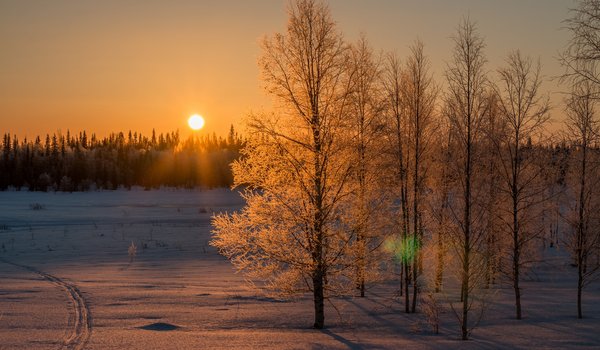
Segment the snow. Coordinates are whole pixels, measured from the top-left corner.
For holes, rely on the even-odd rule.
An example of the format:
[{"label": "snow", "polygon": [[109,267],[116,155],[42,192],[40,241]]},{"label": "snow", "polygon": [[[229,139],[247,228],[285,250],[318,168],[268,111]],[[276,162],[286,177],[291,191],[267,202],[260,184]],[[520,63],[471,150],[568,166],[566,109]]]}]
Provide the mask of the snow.
[{"label": "snow", "polygon": [[[432,333],[422,314],[405,315],[396,293],[396,281],[392,280],[367,290],[367,298],[338,298],[327,304],[326,317],[327,330],[311,330],[313,305],[309,295],[294,301],[274,300],[249,287],[241,274],[236,274],[230,263],[209,246],[211,213],[238,210],[244,203],[238,194],[225,189],[211,190],[164,190],[148,190],[64,193],[0,192],[0,245],[0,320],[0,349],[54,349],[71,340],[69,347],[91,349],[180,349],[230,348],[329,349],[464,348],[468,349],[517,348],[600,348],[600,287],[593,283],[584,292],[584,320],[576,319],[576,296],[575,271],[561,247],[546,249],[546,262],[532,271],[523,285],[524,320],[515,321],[512,300],[512,290],[506,286],[495,286],[484,319],[467,342],[460,341],[458,323],[445,301],[439,334]],[[133,263],[129,262],[128,250],[132,242],[138,247]],[[80,296],[87,306],[74,307]],[[441,294],[438,299],[445,300],[450,296]],[[38,203],[42,209],[31,209]]]}]

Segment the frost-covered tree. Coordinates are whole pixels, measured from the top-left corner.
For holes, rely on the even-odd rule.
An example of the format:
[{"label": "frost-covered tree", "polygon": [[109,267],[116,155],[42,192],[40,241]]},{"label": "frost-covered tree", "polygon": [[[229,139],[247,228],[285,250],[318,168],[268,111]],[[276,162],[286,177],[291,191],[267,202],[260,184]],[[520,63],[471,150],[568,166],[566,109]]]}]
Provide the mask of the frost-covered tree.
[{"label": "frost-covered tree", "polygon": [[505,67],[498,70],[500,76],[497,88],[500,123],[506,128],[504,133],[493,132],[487,133],[495,144],[497,159],[499,164],[497,168],[501,179],[499,186],[500,193],[508,199],[501,205],[497,214],[501,219],[501,231],[510,237],[506,256],[510,257],[508,264],[510,271],[508,275],[514,289],[516,318],[522,319],[521,290],[522,269],[533,262],[532,244],[543,232],[540,222],[546,187],[542,181],[544,165],[537,162],[538,156],[530,143],[533,138],[540,139],[543,126],[549,118],[548,114],[549,106],[548,98],[540,92],[541,81],[539,61],[535,66],[530,57],[523,57],[518,50],[508,54]]},{"label": "frost-covered tree", "polygon": [[412,273],[413,295],[411,313],[416,311],[417,296],[419,287],[419,275],[422,269],[422,262],[421,249],[423,245],[423,219],[425,215],[423,200],[429,169],[431,165],[431,143],[435,124],[434,115],[438,90],[434,83],[432,75],[429,70],[429,62],[424,53],[424,46],[421,41],[416,41],[410,48],[410,53],[406,61],[405,72],[405,82],[402,86],[402,93],[407,119],[407,133],[410,152],[409,166],[412,203],[411,233],[417,248],[412,258]]},{"label": "frost-covered tree", "polygon": [[[566,47],[559,57],[561,63],[566,70],[561,79],[572,81],[587,81],[595,85],[600,85],[600,73],[595,69],[589,69],[590,66],[596,66],[600,58],[600,0],[578,0],[575,8],[571,9],[571,16],[565,20],[566,27],[572,35]],[[593,95],[592,98],[599,98],[598,89],[592,91]]]},{"label": "frost-covered tree", "polygon": [[572,228],[571,235],[567,237],[567,244],[577,266],[577,311],[579,319],[583,317],[581,298],[584,287],[592,281],[600,270],[600,224],[598,214],[600,206],[597,190],[598,186],[598,163],[597,144],[600,130],[595,109],[596,102],[600,96],[600,73],[597,68],[600,57],[600,0],[578,0],[576,8],[571,10],[571,17],[565,21],[572,36],[559,59],[565,70],[562,80],[571,84],[571,93],[566,102],[567,119],[566,124],[573,148],[572,163],[569,167],[572,174],[568,177],[575,201],[574,207],[566,218]]},{"label": "frost-covered tree", "polygon": [[393,196],[397,199],[393,209],[393,223],[395,227],[394,247],[400,248],[400,252],[395,252],[394,257],[399,260],[401,272],[400,277],[400,289],[404,299],[405,312],[410,313],[410,301],[409,286],[411,281],[410,266],[412,258],[402,253],[410,250],[407,246],[409,242],[410,213],[408,164],[409,160],[408,133],[406,106],[403,95],[405,80],[403,67],[397,54],[389,53],[387,57],[383,77],[386,111],[386,135],[387,153],[390,159],[388,169]]},{"label": "frost-covered tree", "polygon": [[346,288],[353,282],[343,275],[353,264],[351,257],[352,244],[356,238],[344,223],[344,215],[348,205],[348,183],[352,172],[348,149],[342,139],[348,96],[348,48],[337,29],[327,6],[314,0],[300,0],[289,5],[287,31],[264,40],[262,55],[259,62],[267,91],[274,96],[278,107],[275,115],[251,117],[248,124],[250,139],[243,151],[243,157],[233,165],[234,185],[245,186],[246,206],[238,213],[217,215],[213,220],[214,238],[211,243],[239,269],[261,280],[265,287],[286,294],[312,292],[314,304],[314,328],[323,328],[325,323],[324,301],[326,297]]},{"label": "frost-covered tree", "polygon": [[381,217],[385,210],[385,198],[381,186],[381,155],[382,145],[380,141],[382,136],[383,120],[382,113],[383,109],[381,93],[381,59],[375,54],[363,35],[350,49],[350,88],[346,136],[348,140],[353,167],[352,177],[353,189],[351,199],[351,206],[347,216],[353,233],[356,237],[355,253],[356,284],[362,298],[365,294],[365,282],[376,278],[379,264],[377,251],[384,237],[381,231]]},{"label": "frost-covered tree", "polygon": [[485,233],[481,218],[483,218],[481,201],[483,197],[481,164],[479,156],[481,152],[480,142],[483,137],[483,123],[487,105],[486,91],[488,84],[484,68],[486,61],[484,54],[484,42],[477,32],[475,24],[468,19],[464,19],[459,26],[454,41],[455,45],[452,54],[452,59],[448,64],[446,71],[448,89],[445,97],[446,111],[450,127],[453,160],[451,167],[456,184],[450,207],[454,223],[451,238],[451,244],[458,260],[461,285],[461,294],[462,310],[456,313],[460,321],[462,339],[467,340],[473,324],[469,322],[469,313],[476,305],[472,294],[481,287],[482,273],[484,271],[480,252]]},{"label": "frost-covered tree", "polygon": [[575,204],[566,218],[572,229],[566,243],[577,266],[577,310],[578,318],[583,318],[582,305],[582,293],[584,288],[597,277],[600,272],[600,172],[600,159],[597,146],[600,139],[600,124],[595,109],[596,101],[593,97],[596,93],[595,83],[585,80],[574,85],[570,96],[567,100],[566,109],[567,114],[566,125],[573,147],[572,163],[570,167],[571,173],[568,179],[569,186],[572,190]]},{"label": "frost-covered tree", "polygon": [[[401,264],[401,291],[404,297],[405,312],[415,312],[419,287],[419,278],[422,268],[422,257],[420,252],[423,245],[423,231],[425,214],[424,195],[427,185],[428,173],[431,163],[431,151],[433,131],[435,124],[434,116],[436,100],[438,91],[431,74],[428,60],[424,53],[424,46],[419,40],[409,47],[410,52],[404,64],[401,64],[399,58],[394,54],[388,54],[383,77],[383,81],[386,111],[386,133],[389,177],[395,200],[395,222],[397,234],[394,239],[395,255]],[[412,284],[412,304],[410,297],[409,288]]]}]

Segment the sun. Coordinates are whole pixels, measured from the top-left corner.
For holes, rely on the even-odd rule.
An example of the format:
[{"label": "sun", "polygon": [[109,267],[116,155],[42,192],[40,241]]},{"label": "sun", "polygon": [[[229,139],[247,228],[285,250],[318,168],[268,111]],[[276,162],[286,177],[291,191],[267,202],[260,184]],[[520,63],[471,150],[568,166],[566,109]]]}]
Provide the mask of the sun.
[{"label": "sun", "polygon": [[201,116],[197,114],[193,114],[195,115],[190,116],[188,120],[188,124],[192,130],[199,130],[204,127],[205,122],[204,118]]}]

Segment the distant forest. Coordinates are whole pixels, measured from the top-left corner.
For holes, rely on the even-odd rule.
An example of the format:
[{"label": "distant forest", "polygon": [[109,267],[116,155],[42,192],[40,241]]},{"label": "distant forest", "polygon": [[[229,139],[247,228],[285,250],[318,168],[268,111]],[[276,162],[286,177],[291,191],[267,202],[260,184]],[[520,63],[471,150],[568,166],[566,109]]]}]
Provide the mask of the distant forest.
[{"label": "distant forest", "polygon": [[37,137],[33,140],[24,139],[21,141],[15,136],[5,132],[2,143],[2,154],[0,158],[0,190],[4,191],[10,189],[36,191],[85,191],[97,189],[106,189],[113,190],[121,187],[129,189],[133,186],[141,186],[147,189],[156,188],[164,186],[184,188],[203,187],[207,188],[231,186],[232,182],[230,163],[239,157],[240,150],[244,144],[244,139],[231,127],[227,137],[212,135],[194,136],[182,141],[178,132],[156,134],[153,129],[151,137],[137,132],[113,133],[103,138],[98,138],[93,133],[89,138],[86,130],[74,135],[67,131],[66,135],[61,133],[47,134],[45,138]]}]

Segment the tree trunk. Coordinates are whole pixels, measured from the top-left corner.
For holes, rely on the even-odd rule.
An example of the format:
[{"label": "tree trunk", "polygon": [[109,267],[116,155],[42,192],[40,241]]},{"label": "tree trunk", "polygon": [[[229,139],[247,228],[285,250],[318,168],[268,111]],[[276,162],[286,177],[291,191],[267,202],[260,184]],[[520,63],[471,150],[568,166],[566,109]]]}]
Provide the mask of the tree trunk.
[{"label": "tree trunk", "polygon": [[513,257],[513,285],[515,296],[516,317],[517,321],[522,319],[521,303],[521,296],[519,282],[520,284],[520,268],[519,270],[520,251],[518,241],[518,236],[517,232],[514,232],[513,241],[514,246]]},{"label": "tree trunk", "polygon": [[323,277],[324,275],[320,268],[317,268],[313,276],[313,282],[314,310],[315,311],[314,316],[315,318],[313,327],[316,329],[324,329],[324,288]]},{"label": "tree trunk", "polygon": [[462,291],[461,295],[462,295],[463,308],[462,313],[461,328],[462,340],[468,340],[468,328],[469,294],[469,255],[465,254],[463,265],[463,272]]},{"label": "tree trunk", "polygon": [[411,312],[414,313],[416,312],[416,308],[418,291],[418,272],[417,263],[416,259],[414,259],[413,264],[413,296],[411,308]]},{"label": "tree trunk", "polygon": [[[521,296],[519,284],[520,276],[520,254],[519,231],[518,213],[517,190],[517,178],[516,173],[513,179],[513,263],[513,286],[515,294],[516,320],[520,320],[522,318],[521,309]],[[516,153],[518,156],[518,151]]]},{"label": "tree trunk", "polygon": [[315,269],[313,273],[313,287],[315,316],[314,329],[322,329],[324,326],[324,282],[326,278],[326,270],[324,264],[324,258],[323,254],[324,244],[323,221],[323,168],[321,167],[322,155],[322,149],[321,136],[319,128],[319,115],[316,103],[313,107],[312,125],[314,148],[314,162],[315,176],[314,180],[315,208],[313,233],[315,234],[315,239],[312,254],[312,260],[315,265]]},{"label": "tree trunk", "polygon": [[437,264],[436,269],[435,288],[435,292],[438,293],[442,290],[443,281],[444,263],[444,256],[441,227],[438,228],[437,243]]},{"label": "tree trunk", "polygon": [[587,139],[584,137],[582,148],[583,148],[582,157],[582,167],[580,187],[579,210],[579,219],[577,231],[577,260],[578,270],[577,299],[578,319],[583,318],[582,313],[581,296],[584,283],[584,249],[588,248],[585,244],[585,237],[587,233],[587,228],[584,232],[585,209],[584,211],[586,188],[586,177],[587,155]]},{"label": "tree trunk", "polygon": [[365,297],[365,278],[367,255],[367,246],[366,233],[368,229],[368,210],[366,200],[366,156],[365,152],[366,147],[364,137],[365,132],[364,129],[364,117],[362,117],[360,124],[360,136],[359,159],[360,163],[359,168],[359,179],[360,193],[359,198],[360,212],[359,214],[363,222],[359,222],[359,230],[357,236],[357,240],[359,252],[358,263],[358,288],[360,291],[360,297]]},{"label": "tree trunk", "polygon": [[469,304],[470,272],[471,218],[471,191],[472,159],[471,148],[472,146],[471,125],[470,115],[467,127],[466,161],[465,168],[465,189],[464,228],[463,265],[462,288],[462,300],[463,304],[461,328],[462,338],[464,340],[468,340],[468,318]]},{"label": "tree trunk", "polygon": [[363,244],[359,246],[360,251],[360,255],[358,263],[358,272],[357,270],[358,277],[358,281],[357,288],[359,289],[360,293],[360,297],[365,297],[365,274],[366,268],[365,264],[366,256],[365,248],[366,242],[363,241],[358,244]]},{"label": "tree trunk", "polygon": [[583,318],[582,311],[582,300],[583,278],[583,273],[581,264],[578,264],[578,276],[577,297],[577,306],[578,318],[581,319]]},{"label": "tree trunk", "polygon": [[360,292],[360,297],[365,297],[365,280],[364,276],[365,272],[365,255],[366,255],[364,247],[365,243],[361,233],[362,229],[359,229],[357,233],[356,243],[358,246],[358,256],[356,260],[356,287]]},{"label": "tree trunk", "polygon": [[409,268],[409,264],[405,263],[404,264],[404,285],[405,305],[405,313],[410,313],[410,305],[409,286],[410,279]]},{"label": "tree trunk", "polygon": [[[412,277],[410,271],[409,257],[406,256],[407,250],[405,247],[402,253],[402,259],[404,263],[404,285],[405,307],[405,312],[410,314],[410,301],[409,286],[411,282]],[[409,228],[408,199],[406,181],[405,176],[403,182],[404,184],[402,190],[403,219],[403,245],[405,246],[408,244],[409,236],[408,232]]]},{"label": "tree trunk", "polygon": [[404,264],[401,260],[400,267],[400,296],[403,296],[404,292],[403,284],[404,280]]},{"label": "tree trunk", "polygon": [[412,241],[413,249],[413,255],[412,259],[413,269],[413,297],[411,310],[412,314],[416,312],[417,297],[418,291],[418,282],[419,270],[418,265],[420,252],[419,251],[420,247],[419,230],[419,212],[420,208],[419,204],[419,169],[420,151],[419,146],[420,136],[419,134],[420,130],[419,123],[420,119],[418,106],[418,102],[415,117],[415,141],[414,162],[413,185],[413,237]]},{"label": "tree trunk", "polygon": [[437,237],[437,262],[435,284],[435,292],[437,293],[442,290],[443,282],[444,267],[445,253],[445,247],[444,247],[446,216],[448,190],[447,189],[447,182],[445,173],[443,173],[442,176],[444,182],[443,185],[442,204],[440,210],[440,218],[438,226]]}]

